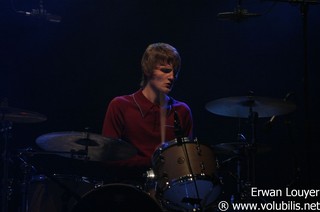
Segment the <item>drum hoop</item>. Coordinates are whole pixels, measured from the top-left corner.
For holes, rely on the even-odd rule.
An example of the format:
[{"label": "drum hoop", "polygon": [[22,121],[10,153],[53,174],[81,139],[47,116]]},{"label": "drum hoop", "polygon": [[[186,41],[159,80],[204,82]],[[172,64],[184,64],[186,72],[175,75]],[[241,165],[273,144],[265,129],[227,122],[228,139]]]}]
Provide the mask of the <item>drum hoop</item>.
[{"label": "drum hoop", "polygon": [[[150,205],[151,204],[157,209],[155,212],[161,211],[162,212],[162,210],[161,206],[158,201],[153,198],[144,190],[136,186],[131,184],[121,183],[111,183],[109,184],[105,184],[97,188],[95,188],[89,191],[82,195],[82,197],[74,207],[72,212],[76,212],[73,210],[78,209],[78,208],[83,202],[81,201],[91,201],[92,195],[99,195],[106,191],[111,193],[107,193],[107,195],[112,195],[114,194],[110,192],[114,190],[113,189],[117,189],[116,193],[120,191],[121,195],[123,190],[124,192],[123,194],[127,195],[127,190],[131,193],[134,192],[138,192],[134,194],[139,194],[140,199],[141,198],[147,198],[144,200],[148,200]],[[109,192],[108,189],[111,189]]]},{"label": "drum hoop", "polygon": [[97,187],[89,191],[84,194],[83,194],[82,198],[83,197],[90,195],[90,194],[101,190],[103,191],[104,189],[118,186],[123,187],[130,188],[134,189],[138,191],[144,192],[144,191],[136,186],[130,184],[120,183],[112,183],[110,184],[105,184]]},{"label": "drum hoop", "polygon": [[[159,158],[161,154],[170,148],[176,146],[177,143],[174,141],[170,141],[169,143],[165,143],[159,146],[154,152],[152,156],[152,167],[155,167],[156,165],[156,163]],[[208,147],[207,148],[212,150],[214,156],[215,158],[215,156],[214,152],[210,146],[210,145],[203,143],[198,143],[201,149],[202,146]],[[196,142],[192,141],[185,141],[184,144],[196,144]]]},{"label": "drum hoop", "polygon": [[[175,145],[176,143],[177,145],[177,138],[174,139],[169,141],[167,141],[159,145],[156,149],[156,152],[157,150],[162,151],[170,147]],[[191,140],[187,137],[183,137],[182,140],[183,143],[188,143],[193,142],[195,141]]]},{"label": "drum hoop", "polygon": [[[165,185],[165,189],[162,189],[157,187],[156,192],[156,196],[158,200],[163,206],[173,209],[179,210],[181,209],[181,205],[177,204],[178,203],[172,201],[169,199],[165,198],[164,194],[165,192],[170,190],[171,189],[170,186],[172,187],[176,185],[180,185],[178,184],[182,182],[179,182],[176,181],[172,183],[174,184],[170,184],[166,186]],[[210,178],[213,185],[213,190],[215,194],[216,195],[220,195],[222,187],[221,188],[222,184],[219,179],[218,176],[215,175],[215,176],[207,178],[207,177],[205,178],[201,177],[200,180],[204,180],[208,179],[209,182]],[[202,205],[205,207],[203,208],[210,207],[210,205],[214,204],[214,201],[206,205]],[[190,178],[186,180],[192,181]]]},{"label": "drum hoop", "polygon": [[181,183],[188,182],[192,182],[193,180],[197,181],[198,180],[202,180],[210,182],[214,185],[220,185],[220,182],[218,177],[214,175],[215,176],[203,175],[198,175],[200,174],[196,175],[192,178],[191,174],[190,176],[186,175],[181,177],[170,180],[170,182],[167,182],[163,188],[159,188],[157,189],[165,191],[166,190],[171,188],[169,187],[172,187]]},{"label": "drum hoop", "polygon": [[[152,156],[152,160],[154,164],[154,160],[156,160],[162,152],[163,152],[172,147],[177,145],[177,138],[176,138],[172,140],[161,144],[157,147]],[[212,149],[209,144],[204,143],[200,143],[196,141],[194,140],[196,139],[191,140],[187,137],[183,137],[182,139],[184,144],[189,144],[187,143],[194,144],[199,144],[200,148],[202,146],[208,147],[206,148]]]},{"label": "drum hoop", "polygon": [[[71,180],[75,182],[91,183],[100,184],[102,183],[102,180],[100,180],[92,178],[86,176],[70,174],[65,174],[55,173],[51,175],[53,176],[52,177],[58,180]],[[44,182],[52,179],[48,176],[44,174],[38,174],[31,176],[30,182],[33,183],[40,182]]]}]

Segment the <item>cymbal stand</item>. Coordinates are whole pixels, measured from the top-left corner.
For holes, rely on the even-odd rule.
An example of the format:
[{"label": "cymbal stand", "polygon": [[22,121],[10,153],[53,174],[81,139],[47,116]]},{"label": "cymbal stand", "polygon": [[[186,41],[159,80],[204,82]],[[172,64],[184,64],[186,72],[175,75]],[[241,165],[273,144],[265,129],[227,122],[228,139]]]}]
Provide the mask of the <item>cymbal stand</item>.
[{"label": "cymbal stand", "polygon": [[250,112],[249,119],[251,127],[251,142],[247,149],[246,150],[249,157],[248,164],[247,177],[248,177],[247,181],[252,182],[250,183],[255,184],[255,163],[256,137],[256,124],[258,117],[258,113],[253,111],[252,112],[252,108],[250,108]]},{"label": "cymbal stand", "polygon": [[35,169],[32,165],[28,163],[23,154],[24,153],[20,153],[18,156],[18,158],[21,164],[20,167],[22,171],[22,175],[23,174],[20,186],[21,186],[21,212],[28,212],[29,210],[28,200],[29,190],[29,186],[32,176],[33,173],[34,175]]},{"label": "cymbal stand", "polygon": [[2,160],[2,179],[1,183],[2,187],[1,192],[1,211],[3,212],[7,212],[8,210],[8,201],[10,197],[9,187],[8,176],[9,153],[8,148],[8,143],[10,135],[10,131],[12,128],[12,123],[8,121],[1,121],[1,127],[0,132],[3,133],[3,141]]},{"label": "cymbal stand", "polygon": [[248,142],[244,149],[244,153],[247,167],[247,173],[245,181],[243,185],[242,184],[243,189],[241,192],[241,198],[245,198],[249,196],[247,195],[248,191],[248,188],[249,190],[252,185],[255,185],[255,170],[255,164],[256,144],[256,124],[258,117],[258,113],[253,111],[251,106],[250,105],[249,112],[249,117],[248,117],[251,129],[251,141],[250,143]]},{"label": "cymbal stand", "polygon": [[[239,151],[237,155],[228,159],[227,160],[227,161],[231,160],[236,159],[236,169],[235,171],[236,175],[232,174],[231,175],[236,181],[236,193],[232,195],[231,196],[231,202],[238,202],[246,198],[247,194],[246,187],[250,185],[249,180],[247,180],[252,178],[248,177],[245,178],[243,173],[242,166],[243,168],[243,163],[246,162],[248,167],[248,149],[249,149],[251,145],[247,141],[245,137],[241,134],[238,134],[238,139],[236,139],[240,142],[243,142],[243,146],[239,149]],[[250,172],[247,167],[247,173],[245,173],[249,176]]]},{"label": "cymbal stand", "polygon": [[231,201],[232,203],[237,202],[242,199],[243,193],[242,191],[243,187],[242,182],[243,184],[242,172],[241,157],[240,155],[235,157],[236,159],[237,157],[236,162],[236,175],[229,173],[236,181],[236,193],[231,195]]}]

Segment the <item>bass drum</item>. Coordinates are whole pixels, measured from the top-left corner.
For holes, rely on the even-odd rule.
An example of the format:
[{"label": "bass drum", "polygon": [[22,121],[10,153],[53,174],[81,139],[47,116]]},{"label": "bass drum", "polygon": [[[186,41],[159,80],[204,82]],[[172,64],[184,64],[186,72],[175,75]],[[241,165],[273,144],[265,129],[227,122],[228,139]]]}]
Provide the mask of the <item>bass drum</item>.
[{"label": "bass drum", "polygon": [[140,211],[144,211],[161,212],[163,211],[159,204],[149,195],[145,192],[139,188],[132,185],[126,184],[117,183],[113,184],[107,184],[92,190],[85,194],[79,202],[75,206],[71,212],[85,212],[92,211],[96,212],[117,211],[125,212]]},{"label": "bass drum", "polygon": [[30,183],[28,187],[28,195],[27,211],[34,212],[70,212],[73,207],[81,196],[88,192],[96,187],[102,186],[103,182],[102,181],[98,181],[81,176],[70,175],[62,174],[55,174],[50,177],[43,175],[37,175],[33,176]]}]

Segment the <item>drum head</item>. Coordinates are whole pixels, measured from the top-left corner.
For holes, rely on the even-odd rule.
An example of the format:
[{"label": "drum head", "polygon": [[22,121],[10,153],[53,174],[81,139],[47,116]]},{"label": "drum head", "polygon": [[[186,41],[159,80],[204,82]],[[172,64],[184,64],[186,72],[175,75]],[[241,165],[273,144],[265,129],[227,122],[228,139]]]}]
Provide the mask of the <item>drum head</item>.
[{"label": "drum head", "polygon": [[145,192],[138,188],[131,185],[121,184],[109,184],[95,189],[85,194],[79,202],[73,209],[72,212],[85,212],[92,211],[96,212],[115,211],[147,211],[158,212],[162,211],[160,205]]}]

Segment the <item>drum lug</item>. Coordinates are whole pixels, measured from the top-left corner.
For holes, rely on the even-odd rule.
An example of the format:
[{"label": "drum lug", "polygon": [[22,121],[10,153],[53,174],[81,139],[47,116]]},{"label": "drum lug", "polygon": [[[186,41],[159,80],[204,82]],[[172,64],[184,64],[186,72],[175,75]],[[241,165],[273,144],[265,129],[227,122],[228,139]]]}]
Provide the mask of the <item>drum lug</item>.
[{"label": "drum lug", "polygon": [[198,154],[200,156],[202,152],[201,151],[200,145],[197,138],[195,138],[194,141],[196,144],[197,155]]},{"label": "drum lug", "polygon": [[167,173],[165,172],[164,172],[161,177],[166,180],[167,183],[169,179],[169,178]]},{"label": "drum lug", "polygon": [[216,168],[219,169],[220,169],[221,165],[220,167],[220,163],[218,159],[216,159]]},{"label": "drum lug", "polygon": [[202,161],[200,165],[201,169],[201,173],[204,174],[205,168],[205,166],[203,162]]},{"label": "drum lug", "polygon": [[164,156],[160,154],[157,161],[154,162],[153,166],[156,167],[163,165],[165,163],[165,159]]},{"label": "drum lug", "polygon": [[200,157],[202,154],[202,152],[199,144],[198,143],[196,147],[197,153]]},{"label": "drum lug", "polygon": [[163,155],[159,155],[161,156],[159,157],[162,164],[163,163],[165,162],[165,159]]}]

